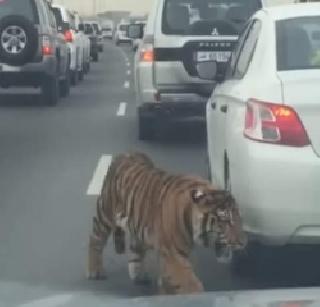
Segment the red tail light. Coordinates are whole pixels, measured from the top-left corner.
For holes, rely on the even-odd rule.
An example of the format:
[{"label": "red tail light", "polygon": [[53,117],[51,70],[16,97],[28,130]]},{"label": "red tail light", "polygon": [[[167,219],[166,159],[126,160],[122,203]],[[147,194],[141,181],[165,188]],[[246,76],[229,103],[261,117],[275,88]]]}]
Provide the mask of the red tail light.
[{"label": "red tail light", "polygon": [[50,56],[54,54],[54,51],[51,43],[49,37],[45,36],[43,36],[42,43],[42,55],[45,56]]},{"label": "red tail light", "polygon": [[140,54],[140,61],[143,62],[153,62],[154,60],[154,50],[152,46],[146,46],[142,48]]},{"label": "red tail light", "polygon": [[298,115],[293,108],[282,104],[277,104],[259,101],[254,99],[250,99],[247,104],[245,123],[244,136],[250,139],[262,142],[291,146],[302,147],[310,144],[310,141],[303,125]]},{"label": "red tail light", "polygon": [[69,43],[73,42],[74,38],[73,39],[73,34],[71,30],[66,30],[64,34],[65,40],[67,42],[71,42]]}]

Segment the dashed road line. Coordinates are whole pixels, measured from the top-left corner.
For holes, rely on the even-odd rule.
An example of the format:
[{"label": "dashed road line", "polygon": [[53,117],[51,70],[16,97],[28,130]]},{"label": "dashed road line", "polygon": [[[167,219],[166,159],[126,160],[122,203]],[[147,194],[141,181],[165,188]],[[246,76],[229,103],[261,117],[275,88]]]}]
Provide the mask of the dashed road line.
[{"label": "dashed road line", "polygon": [[125,64],[129,67],[130,67],[130,63],[128,62]]},{"label": "dashed road line", "polygon": [[130,82],[129,81],[125,81],[124,86],[124,88],[129,89],[130,87]]},{"label": "dashed road line", "polygon": [[126,102],[121,102],[119,105],[118,111],[117,112],[117,116],[125,116],[126,112],[127,104]]},{"label": "dashed road line", "polygon": [[103,181],[111,163],[112,159],[112,155],[102,155],[98,162],[97,166],[93,174],[93,176],[89,184],[87,191],[87,195],[91,196],[95,196],[100,194],[102,189]]},{"label": "dashed road line", "polygon": [[131,70],[127,70],[127,75],[131,75]]}]

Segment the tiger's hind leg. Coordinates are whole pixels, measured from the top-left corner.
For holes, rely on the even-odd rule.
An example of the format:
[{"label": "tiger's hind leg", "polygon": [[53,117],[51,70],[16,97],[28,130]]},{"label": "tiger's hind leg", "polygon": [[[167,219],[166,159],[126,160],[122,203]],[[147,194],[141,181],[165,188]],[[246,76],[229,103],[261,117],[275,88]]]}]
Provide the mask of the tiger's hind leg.
[{"label": "tiger's hind leg", "polygon": [[128,268],[130,279],[136,284],[140,284],[142,285],[151,283],[151,280],[146,271],[145,263],[146,249],[143,244],[136,239],[134,235],[130,234],[130,247],[128,264]]},{"label": "tiger's hind leg", "polygon": [[97,216],[93,218],[93,227],[92,234],[90,235],[88,252],[88,256],[87,279],[106,279],[106,274],[103,265],[103,251],[108,239],[112,232],[112,229],[107,220],[104,214],[102,200],[100,196],[97,201]]}]

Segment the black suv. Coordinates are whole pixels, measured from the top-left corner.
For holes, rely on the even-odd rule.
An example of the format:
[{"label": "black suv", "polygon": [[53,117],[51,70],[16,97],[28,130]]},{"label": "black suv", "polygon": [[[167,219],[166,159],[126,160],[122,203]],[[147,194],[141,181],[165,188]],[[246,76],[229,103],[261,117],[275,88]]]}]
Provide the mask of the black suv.
[{"label": "black suv", "polygon": [[48,105],[54,105],[58,102],[59,96],[59,92],[63,96],[68,96],[70,87],[69,70],[69,60],[70,58],[67,46],[63,36],[58,32],[55,18],[50,6],[46,0],[6,0],[0,2],[0,86],[6,88],[13,86],[41,86],[43,102]]}]

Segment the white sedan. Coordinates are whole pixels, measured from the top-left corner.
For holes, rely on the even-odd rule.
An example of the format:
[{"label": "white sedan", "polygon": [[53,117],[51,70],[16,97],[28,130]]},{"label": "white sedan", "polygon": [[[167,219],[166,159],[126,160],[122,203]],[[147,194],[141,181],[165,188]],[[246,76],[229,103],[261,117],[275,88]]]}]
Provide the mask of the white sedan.
[{"label": "white sedan", "polygon": [[245,228],[252,242],[257,242],[269,245],[304,244],[320,244],[320,4],[309,3],[289,5],[264,9],[255,14],[240,37],[238,45],[232,54],[226,70],[219,75],[213,72],[217,67],[215,62],[198,63],[199,76],[203,78],[213,78],[214,73],[217,85],[207,105],[207,123],[209,167],[212,180],[221,188],[230,189],[240,207]]}]

